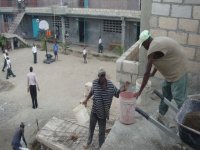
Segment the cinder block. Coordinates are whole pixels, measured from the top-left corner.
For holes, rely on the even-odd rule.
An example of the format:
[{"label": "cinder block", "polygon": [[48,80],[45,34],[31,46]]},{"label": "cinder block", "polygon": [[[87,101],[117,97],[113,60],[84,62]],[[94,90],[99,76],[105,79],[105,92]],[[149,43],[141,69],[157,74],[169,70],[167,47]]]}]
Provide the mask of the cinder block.
[{"label": "cinder block", "polygon": [[179,29],[186,31],[197,32],[198,32],[199,21],[198,20],[184,19],[179,19],[179,24],[178,25]]},{"label": "cinder block", "polygon": [[155,29],[151,29],[150,31],[152,36],[154,37],[161,36],[167,36],[167,31],[165,30]]},{"label": "cinder block", "polygon": [[192,6],[188,6],[178,5],[172,5],[172,7],[171,16],[175,17],[190,18],[191,18],[192,8]]},{"label": "cinder block", "polygon": [[132,79],[131,84],[132,82],[135,86],[136,82],[136,81],[138,77],[138,75],[132,75],[131,79],[132,77],[131,81]]},{"label": "cinder block", "polygon": [[121,68],[122,70],[122,61],[118,60],[116,62],[116,70],[120,72],[121,70],[122,72]]},{"label": "cinder block", "polygon": [[121,74],[122,73],[118,72],[116,74],[116,81],[119,82],[120,82]]},{"label": "cinder block", "polygon": [[200,19],[200,6],[194,6],[193,9],[193,18],[196,19]]},{"label": "cinder block", "polygon": [[117,73],[117,77],[116,78],[118,82],[122,82],[125,83],[127,81],[131,83],[131,74],[126,73],[128,74],[122,73]]},{"label": "cinder block", "polygon": [[182,0],[163,0],[163,2],[167,2],[178,3],[182,3],[184,1]]},{"label": "cinder block", "polygon": [[200,64],[200,48],[196,50],[195,60],[198,61],[199,61]]},{"label": "cinder block", "polygon": [[194,73],[199,73],[200,71],[200,62],[194,61],[188,61],[188,65],[187,68],[188,66],[188,71]]},{"label": "cinder block", "polygon": [[154,3],[152,3],[152,14],[158,15],[169,16],[170,10],[170,5],[168,4]]},{"label": "cinder block", "polygon": [[164,17],[159,17],[159,27],[165,29],[169,29],[176,30],[177,28],[177,19],[176,18]]},{"label": "cinder block", "polygon": [[169,31],[168,34],[169,37],[175,40],[181,44],[186,44],[187,42],[187,33],[181,32],[179,32]]},{"label": "cinder block", "polygon": [[124,60],[123,63],[123,72],[129,73],[132,74],[138,74],[138,68],[139,64],[138,66],[139,63],[134,61],[130,61]]},{"label": "cinder block", "polygon": [[197,49],[190,47],[183,47],[184,52],[185,52],[188,59],[194,59],[195,57],[195,50]]},{"label": "cinder block", "polygon": [[185,4],[200,4],[200,0],[185,0]]},{"label": "cinder block", "polygon": [[158,17],[155,16],[151,16],[150,21],[150,27],[157,28],[158,24]]},{"label": "cinder block", "polygon": [[188,45],[200,46],[200,35],[198,34],[189,34],[188,43]]}]

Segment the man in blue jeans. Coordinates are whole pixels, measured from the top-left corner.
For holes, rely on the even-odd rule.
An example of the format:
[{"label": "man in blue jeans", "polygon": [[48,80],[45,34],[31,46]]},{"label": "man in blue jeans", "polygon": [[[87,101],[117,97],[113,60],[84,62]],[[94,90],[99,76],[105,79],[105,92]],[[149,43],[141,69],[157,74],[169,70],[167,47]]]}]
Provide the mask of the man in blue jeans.
[{"label": "man in blue jeans", "polygon": [[98,122],[99,128],[99,148],[101,147],[104,142],[105,138],[106,123],[106,119],[109,119],[109,111],[111,106],[112,100],[114,96],[118,98],[120,93],[121,92],[127,90],[129,83],[127,82],[122,88],[118,89],[114,86],[112,82],[106,79],[106,73],[104,69],[100,68],[98,72],[98,79],[94,80],[89,94],[86,99],[82,102],[86,107],[88,101],[92,95],[93,97],[93,104],[90,117],[89,133],[88,140],[86,145],[84,145],[84,149],[88,149],[90,145],[92,142],[94,131],[97,122]]},{"label": "man in blue jeans", "polygon": [[[147,50],[147,54],[148,60],[146,70],[143,79],[139,92],[137,93],[137,97],[141,94],[149,79],[149,77],[154,76],[157,70],[163,75],[165,79],[162,86],[162,90],[163,96],[167,98],[170,102],[173,98],[174,99],[176,103],[178,108],[181,108],[182,104],[183,104],[187,97],[187,58],[184,52],[183,51],[182,46],[172,39],[167,37],[160,37],[152,38],[150,33],[148,30],[144,30],[140,35],[140,47],[141,45]],[[156,119],[162,123],[164,123],[164,116],[166,113],[168,109],[168,105],[165,104],[163,100],[162,99],[159,106],[159,110],[157,114]],[[151,71],[152,68],[154,68],[152,72],[151,74]]]}]

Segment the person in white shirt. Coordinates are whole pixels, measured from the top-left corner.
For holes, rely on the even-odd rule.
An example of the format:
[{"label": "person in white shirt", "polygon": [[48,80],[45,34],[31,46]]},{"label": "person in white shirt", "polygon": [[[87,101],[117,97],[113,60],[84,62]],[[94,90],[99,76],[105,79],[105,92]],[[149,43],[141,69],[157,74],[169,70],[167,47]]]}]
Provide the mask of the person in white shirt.
[{"label": "person in white shirt", "polygon": [[39,92],[40,91],[36,75],[33,71],[33,67],[32,66],[28,69],[30,69],[30,71],[27,75],[27,89],[28,93],[30,90],[30,94],[32,99],[32,108],[34,109],[38,107],[37,96],[37,88]]},{"label": "person in white shirt", "polygon": [[11,62],[8,56],[8,53],[6,53],[6,62],[7,72],[6,79],[9,79],[9,76],[13,75],[11,76],[15,77],[17,76],[13,74],[15,73],[12,72],[11,66]]},{"label": "person in white shirt", "polygon": [[98,53],[102,53],[103,52],[103,48],[101,36],[99,36],[98,49]]},{"label": "person in white shirt", "polygon": [[84,63],[87,63],[87,52],[86,47],[84,47],[83,52]]},{"label": "person in white shirt", "polygon": [[5,71],[4,70],[6,67],[6,53],[8,53],[6,49],[3,51],[4,64],[2,70],[4,73]]},{"label": "person in white shirt", "polygon": [[37,62],[37,48],[35,44],[33,43],[32,51],[34,59],[34,64],[38,63]]}]

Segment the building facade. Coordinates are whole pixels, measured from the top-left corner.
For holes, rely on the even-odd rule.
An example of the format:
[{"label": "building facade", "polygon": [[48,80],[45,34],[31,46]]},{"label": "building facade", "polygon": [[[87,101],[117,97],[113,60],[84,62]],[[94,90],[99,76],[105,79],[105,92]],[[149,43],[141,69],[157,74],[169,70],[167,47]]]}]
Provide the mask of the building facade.
[{"label": "building facade", "polygon": [[[70,36],[70,42],[77,44],[84,44],[92,46],[97,46],[99,36],[101,36],[103,43],[104,47],[111,50],[113,46],[118,45],[122,46],[125,49],[129,48],[135,41],[136,43],[138,37],[140,24],[140,0],[112,0],[108,1],[104,0],[99,1],[97,0],[60,0],[56,1],[50,0],[27,0],[25,4],[25,14],[17,29],[15,33],[24,37],[25,38],[30,38],[39,39],[40,32],[39,25],[40,20],[45,20],[49,23],[49,27],[53,37],[56,37],[59,41],[64,41],[64,37],[67,32]],[[16,1],[11,1],[1,0],[0,6],[1,4],[0,17],[1,24],[0,26],[1,32],[8,32],[9,28],[13,22],[17,14],[16,10],[17,6]]]}]

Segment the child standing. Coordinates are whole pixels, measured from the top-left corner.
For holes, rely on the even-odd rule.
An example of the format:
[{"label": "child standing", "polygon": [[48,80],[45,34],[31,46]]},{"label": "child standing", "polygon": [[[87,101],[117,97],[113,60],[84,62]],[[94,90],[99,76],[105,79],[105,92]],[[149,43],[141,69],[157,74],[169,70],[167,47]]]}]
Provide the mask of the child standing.
[{"label": "child standing", "polygon": [[86,47],[84,47],[83,52],[84,63],[87,63],[87,52]]}]

